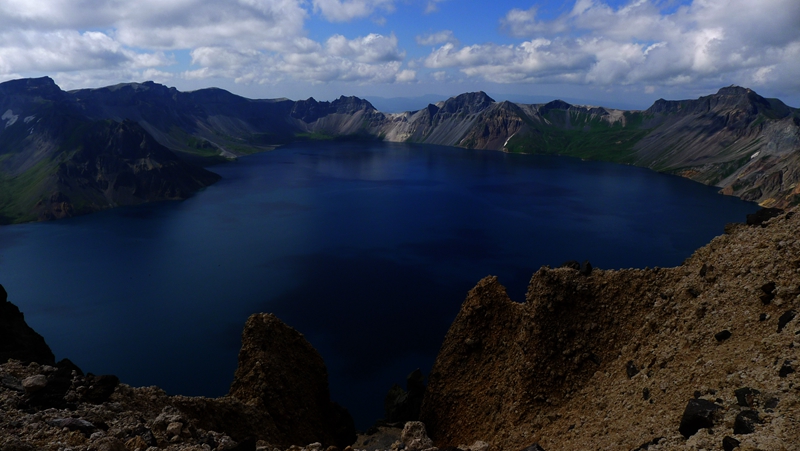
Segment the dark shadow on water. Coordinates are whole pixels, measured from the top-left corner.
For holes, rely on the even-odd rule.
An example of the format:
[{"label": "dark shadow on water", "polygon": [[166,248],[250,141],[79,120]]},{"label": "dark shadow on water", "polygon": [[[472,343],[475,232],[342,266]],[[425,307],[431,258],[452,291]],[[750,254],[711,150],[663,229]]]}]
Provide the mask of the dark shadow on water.
[{"label": "dark shadow on water", "polygon": [[288,258],[282,262],[292,268],[296,287],[264,304],[264,309],[273,313],[299,331],[311,331],[328,342],[324,345],[337,354],[328,358],[340,359],[347,376],[354,378],[368,378],[396,359],[413,352],[434,356],[454,311],[463,299],[464,293],[455,295],[427,272],[410,265],[399,264],[391,259],[365,253],[351,257],[322,253]]}]

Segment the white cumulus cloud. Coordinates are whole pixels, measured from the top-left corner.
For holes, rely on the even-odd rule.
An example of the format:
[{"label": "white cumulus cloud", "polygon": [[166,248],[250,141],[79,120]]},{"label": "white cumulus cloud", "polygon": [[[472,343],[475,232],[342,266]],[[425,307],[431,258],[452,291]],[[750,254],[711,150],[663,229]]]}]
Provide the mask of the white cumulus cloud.
[{"label": "white cumulus cloud", "polygon": [[796,0],[697,0],[668,12],[661,11],[663,3],[652,0],[634,0],[616,9],[602,0],[576,0],[570,11],[550,20],[540,19],[537,8],[510,10],[500,21],[501,29],[513,37],[526,40],[518,44],[502,46],[486,43],[463,46],[448,42],[433,50],[424,60],[424,65],[430,69],[456,68],[466,75],[500,83],[552,81],[599,85],[641,85],[643,90],[658,85],[706,84],[710,86],[732,83],[790,87],[800,85],[800,63],[797,57],[800,46],[800,3]]},{"label": "white cumulus cloud", "polygon": [[308,45],[303,52],[289,52],[280,54],[254,49],[243,50],[226,47],[204,47],[193,50],[191,54],[193,64],[202,68],[184,72],[183,77],[191,79],[214,78],[229,78],[241,83],[276,83],[287,80],[317,83],[336,81],[347,81],[359,83],[388,83],[412,81],[416,77],[416,72],[406,69],[401,69],[404,54],[397,46],[397,39],[394,35],[388,36],[372,34],[350,40],[340,35],[333,36],[323,45]]},{"label": "white cumulus cloud", "polygon": [[326,43],[326,49],[330,55],[335,56],[352,59],[359,62],[368,63],[380,63],[392,61],[400,61],[405,57],[405,53],[398,48],[398,42],[397,37],[393,34],[389,36],[384,36],[377,34],[369,34],[367,36],[350,40],[341,35],[335,35],[328,39]]},{"label": "white cumulus cloud", "polygon": [[438,4],[443,2],[447,0],[428,0],[425,11],[426,14],[429,14],[438,11]]},{"label": "white cumulus cloud", "polygon": [[415,37],[417,44],[425,46],[439,45],[445,43],[458,43],[458,41],[451,30],[443,30],[438,32],[421,35]]},{"label": "white cumulus cloud", "polygon": [[[240,83],[269,83],[286,80],[322,83],[333,80],[386,83],[407,82],[415,77],[415,72],[401,69],[406,53],[399,46],[397,36],[372,33],[351,39],[338,34],[320,42],[309,38],[305,23],[315,11],[332,21],[344,21],[393,10],[395,0],[234,0],[223,2],[212,0],[60,0],[0,0],[0,80],[18,77],[23,73],[49,74],[66,87],[89,86],[105,79],[112,83],[147,78],[167,80],[177,77],[188,79],[222,78]],[[183,52],[191,57],[191,68],[176,70],[175,52]]]},{"label": "white cumulus cloud", "polygon": [[368,17],[377,11],[383,10],[389,12],[393,11],[395,0],[313,0],[314,11],[320,12],[325,18],[333,22],[346,22],[354,19]]}]

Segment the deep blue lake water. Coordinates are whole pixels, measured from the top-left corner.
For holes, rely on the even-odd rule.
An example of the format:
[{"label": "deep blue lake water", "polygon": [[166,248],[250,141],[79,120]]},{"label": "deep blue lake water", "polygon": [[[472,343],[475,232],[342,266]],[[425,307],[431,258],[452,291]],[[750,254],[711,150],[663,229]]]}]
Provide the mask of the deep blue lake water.
[{"label": "deep blue lake water", "polygon": [[33,328],[43,335],[58,359],[68,357],[85,371],[118,375],[130,385],[158,385],[171,394],[218,396],[227,392],[235,370],[242,326],[252,312],[271,312],[302,333],[319,350],[328,365],[333,399],[349,408],[362,430],[382,415],[383,397],[391,385],[419,366],[427,374],[445,334],[470,288],[486,275],[497,275],[515,301],[523,301],[529,278],[540,266],[587,259],[599,269],[677,265],[723,230],[724,223],[741,221],[758,206],[716,193],[718,189],[639,168],[560,157],[519,155],[441,147],[380,143],[337,143],[291,146],[211,168],[225,178],[188,200],[114,209],[69,220],[0,227],[0,280]]}]

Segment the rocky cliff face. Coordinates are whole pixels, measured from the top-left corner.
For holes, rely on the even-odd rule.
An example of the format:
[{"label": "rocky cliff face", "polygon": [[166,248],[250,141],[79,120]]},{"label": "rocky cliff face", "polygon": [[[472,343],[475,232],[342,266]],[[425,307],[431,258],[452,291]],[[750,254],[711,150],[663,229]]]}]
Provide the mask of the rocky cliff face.
[{"label": "rocky cliff face", "polygon": [[326,368],[318,354],[301,335],[271,315],[252,315],[245,327],[239,363],[229,397],[213,398],[169,396],[156,387],[134,388],[121,383],[115,376],[85,374],[67,359],[56,363],[43,339],[26,325],[17,307],[5,301],[5,292],[0,286],[0,327],[0,410],[0,450],[7,451],[59,450],[66,446],[75,450],[128,450],[163,449],[172,451],[185,450],[255,450],[257,444],[263,449],[313,443],[345,447],[356,440],[352,419],[346,411],[329,400]]},{"label": "rocky cliff face", "polygon": [[745,449],[799,449],[800,413],[797,378],[800,362],[799,289],[797,272],[800,265],[799,216],[791,212],[756,226],[733,226],[678,267],[615,271],[542,268],[532,276],[525,304],[513,303],[495,278],[484,278],[469,294],[443,344],[433,369],[421,416],[436,444],[441,447],[487,440],[497,449],[521,449],[537,442],[545,449],[718,449],[735,439]]},{"label": "rocky cliff face", "polygon": [[200,189],[216,182],[220,177],[215,174],[181,160],[157,142],[139,124],[129,121],[119,123],[107,121],[89,123],[77,129],[78,135],[75,141],[61,144],[62,158],[55,172],[45,182],[50,188],[50,196],[43,196],[34,207],[39,219],[53,219],[91,212],[118,205],[132,205],[153,201],[185,199]]},{"label": "rocky cliff face", "polygon": [[43,337],[30,328],[24,320],[24,316],[14,304],[8,302],[6,290],[0,284],[0,363],[4,363],[11,359],[27,362],[34,362],[51,365],[55,364],[55,357]]},{"label": "rocky cliff face", "polygon": [[62,91],[48,78],[14,81],[0,84],[0,109],[4,109],[0,133],[0,223],[61,218],[121,205],[128,205],[151,201],[186,198],[198,190],[217,181],[217,175],[181,159],[159,143],[137,123],[129,121],[96,120],[86,114],[86,109],[74,95]]},{"label": "rocky cliff face", "polygon": [[464,94],[419,111],[387,116],[387,122],[380,131],[386,140],[415,142],[527,153],[559,154],[639,165],[659,171],[674,173],[704,183],[720,187],[724,193],[769,206],[787,206],[797,203],[800,196],[798,184],[800,157],[800,113],[776,99],[765,99],[747,88],[727,87],[715,94],[694,100],[668,101],[661,99],[646,111],[623,111],[596,107],[571,105],[560,100],[538,105],[523,105],[507,102],[497,103],[483,93]]},{"label": "rocky cliff face", "polygon": [[716,94],[689,101],[658,101],[643,114],[653,126],[650,133],[635,145],[635,164],[663,171],[673,172],[703,183],[720,186],[725,194],[733,195],[768,206],[785,206],[796,202],[794,191],[798,181],[797,164],[800,147],[800,120],[795,112],[777,99],[765,99],[747,88],[729,87],[722,89]]},{"label": "rocky cliff face", "polygon": [[242,336],[242,347],[239,354],[239,362],[230,391],[229,396],[268,412],[272,418],[283,444],[322,442],[332,444],[346,445],[356,441],[354,422],[345,409],[331,402],[326,367],[321,357],[300,333],[284,324],[272,314],[254,314],[246,322]]}]

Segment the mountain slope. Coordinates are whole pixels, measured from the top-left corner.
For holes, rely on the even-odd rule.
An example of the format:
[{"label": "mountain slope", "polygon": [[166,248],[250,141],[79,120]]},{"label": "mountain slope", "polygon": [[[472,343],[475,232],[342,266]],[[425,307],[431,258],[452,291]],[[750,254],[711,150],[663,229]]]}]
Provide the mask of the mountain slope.
[{"label": "mountain slope", "polygon": [[587,106],[576,106],[558,100],[543,104],[526,105],[507,102],[496,103],[483,92],[464,94],[418,111],[386,116],[389,122],[380,130],[386,140],[416,142],[515,152],[567,155],[643,166],[659,171],[672,173],[722,188],[722,192],[769,206],[787,206],[800,202],[800,113],[776,99],[765,99],[747,88],[730,87],[720,89],[718,93],[695,100],[672,101],[660,100],[646,111],[626,111]]},{"label": "mountain slope", "polygon": [[767,205],[795,203],[795,188],[798,181],[796,170],[800,145],[800,117],[778,99],[766,99],[746,88],[730,87],[721,89],[717,94],[692,101],[669,102],[660,100],[643,113],[659,124],[652,133],[636,145],[637,164],[663,171],[673,172],[701,182],[726,188],[724,192]]},{"label": "mountain slope", "polygon": [[269,149],[299,139],[305,139],[309,134],[333,135],[374,134],[369,127],[372,122],[384,120],[384,116],[376,111],[369,102],[353,97],[342,97],[332,102],[319,102],[312,98],[296,102],[287,99],[253,100],[238,96],[224,90],[213,88],[184,92],[151,82],[123,84],[104,88],[73,91],[69,93],[88,116],[94,119],[131,120],[137,122],[166,147],[196,161],[218,161]]},{"label": "mountain slope", "polygon": [[4,111],[0,127],[0,224],[5,223],[62,218],[121,205],[135,204],[150,201],[186,198],[194,192],[217,181],[219,176],[178,158],[168,149],[158,143],[137,123],[129,121],[94,120],[84,114],[84,109],[69,94],[62,91],[48,78],[0,83],[0,108]]},{"label": "mountain slope", "polygon": [[[775,99],[765,99],[747,88],[729,87],[699,99],[675,101],[658,100],[646,111],[627,111],[571,104],[558,100],[543,104],[496,102],[484,92],[465,93],[416,111],[392,114],[379,113],[367,100],[343,96],[331,102],[280,99],[252,100],[215,88],[184,92],[151,82],[122,84],[108,87],[64,92],[47,78],[18,80],[0,84],[0,223],[62,217],[112,206],[154,200],[183,198],[216,178],[195,168],[300,140],[351,139],[377,139],[525,153],[556,154],[642,166],[720,187],[722,192],[766,205],[782,207],[800,203],[800,112]],[[144,146],[140,153],[114,151],[123,141],[106,138],[83,143],[80,133],[104,129],[106,134],[115,131]],[[133,174],[138,181],[135,189],[125,174]],[[115,154],[116,163],[98,157]]]},{"label": "mountain slope", "polygon": [[[604,270],[541,267],[531,278],[524,303],[513,302],[495,277],[487,277],[471,290],[444,340],[431,373],[420,416],[435,443],[442,448],[483,440],[491,443],[491,449],[523,449],[537,442],[546,450],[619,449],[623,450],[730,449],[722,443],[740,442],[743,450],[800,450],[800,402],[798,396],[800,345],[800,290],[796,279],[800,258],[800,215],[794,210],[757,225],[730,224],[725,233],[697,251],[679,267],[671,268]],[[704,419],[686,415],[698,404],[711,411]]]},{"label": "mountain slope", "polygon": [[218,176],[198,167],[265,150],[296,140],[347,137],[376,139],[387,118],[364,99],[343,96],[331,102],[318,102],[312,98],[297,102],[286,99],[251,100],[214,88],[184,93],[152,82],[123,84],[102,88],[63,92],[49,77],[17,80],[0,84],[0,195],[0,224],[67,217],[115,206],[170,199],[182,199],[218,180]]}]

